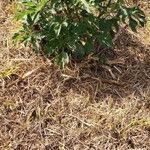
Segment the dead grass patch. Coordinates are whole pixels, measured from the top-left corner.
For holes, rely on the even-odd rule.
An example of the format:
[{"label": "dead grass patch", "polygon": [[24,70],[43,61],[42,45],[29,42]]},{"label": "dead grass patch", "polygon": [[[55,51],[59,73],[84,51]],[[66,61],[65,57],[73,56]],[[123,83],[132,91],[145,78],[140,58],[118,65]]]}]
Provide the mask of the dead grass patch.
[{"label": "dead grass patch", "polygon": [[150,150],[150,60],[150,42],[147,29],[143,30],[139,29],[139,34],[135,35],[123,30],[122,31],[116,41],[116,47],[112,49],[106,49],[100,50],[107,55],[107,60],[105,65],[100,65],[95,58],[87,58],[80,63],[74,62],[69,64],[65,71],[62,71],[52,64],[50,60],[33,54],[30,49],[21,47],[17,48],[12,47],[10,40],[11,35],[10,28],[12,28],[11,22],[7,14],[6,4],[1,1],[1,10],[0,14],[5,20],[1,23],[0,44],[0,150],[8,150],[56,150],[120,150],[135,149]]}]

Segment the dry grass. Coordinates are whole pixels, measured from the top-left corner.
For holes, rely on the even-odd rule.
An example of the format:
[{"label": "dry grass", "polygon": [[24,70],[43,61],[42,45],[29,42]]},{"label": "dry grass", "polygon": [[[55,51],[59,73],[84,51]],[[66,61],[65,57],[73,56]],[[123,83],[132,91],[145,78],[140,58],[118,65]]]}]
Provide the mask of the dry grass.
[{"label": "dry grass", "polygon": [[[135,34],[122,30],[116,42],[116,46],[114,50],[110,49],[102,50],[106,54],[108,59],[106,65],[100,66],[94,58],[87,58],[80,63],[74,62],[68,65],[65,71],[60,71],[57,67],[52,64],[50,60],[33,54],[30,49],[21,47],[17,48],[12,47],[10,38],[12,25],[9,12],[10,7],[7,1],[0,1],[0,31],[0,95],[0,150],[128,150],[132,149],[139,150],[150,150],[150,51],[150,38],[149,34],[150,26],[143,30],[139,29],[139,34]],[[147,16],[150,16],[150,14],[147,10]]]}]

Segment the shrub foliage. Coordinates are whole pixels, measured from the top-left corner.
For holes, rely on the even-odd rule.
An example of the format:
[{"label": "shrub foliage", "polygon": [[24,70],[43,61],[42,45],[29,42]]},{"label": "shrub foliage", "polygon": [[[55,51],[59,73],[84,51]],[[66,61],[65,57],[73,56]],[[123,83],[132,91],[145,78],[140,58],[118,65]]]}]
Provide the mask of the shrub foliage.
[{"label": "shrub foliage", "polygon": [[18,41],[23,42],[25,45],[30,44],[32,45],[32,49],[38,54],[42,49],[46,55],[50,55],[54,57],[57,64],[62,68],[63,68],[65,64],[69,62],[69,57],[73,55],[82,58],[87,54],[94,53],[95,50],[93,42],[96,39],[99,44],[110,47],[113,45],[112,40],[119,29],[119,27],[125,24],[129,25],[132,31],[136,32],[137,25],[145,26],[145,16],[143,11],[137,6],[129,6],[125,0],[23,0],[19,0],[15,17],[17,20],[21,21],[22,25],[19,31],[14,34],[13,39],[15,42]]}]

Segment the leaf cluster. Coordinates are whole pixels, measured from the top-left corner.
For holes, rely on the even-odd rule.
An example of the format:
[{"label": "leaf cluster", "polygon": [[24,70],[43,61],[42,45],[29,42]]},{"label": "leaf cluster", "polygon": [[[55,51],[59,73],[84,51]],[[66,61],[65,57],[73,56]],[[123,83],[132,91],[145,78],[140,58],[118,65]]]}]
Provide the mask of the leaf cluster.
[{"label": "leaf cluster", "polygon": [[22,22],[22,26],[18,32],[14,34],[13,38],[14,42],[18,41],[22,42],[26,45],[28,44],[32,44],[32,49],[38,54],[42,49],[46,55],[50,55],[54,57],[57,64],[62,68],[69,62],[69,57],[74,55],[78,58],[82,59],[86,55],[93,53],[95,52],[94,43],[95,38],[99,44],[109,47],[113,45],[112,41],[119,28],[123,24],[129,25],[131,29],[135,32],[138,25],[144,26],[146,21],[144,13],[138,6],[129,7],[125,1],[126,0],[19,0],[17,7],[17,11],[15,15],[16,19]]}]

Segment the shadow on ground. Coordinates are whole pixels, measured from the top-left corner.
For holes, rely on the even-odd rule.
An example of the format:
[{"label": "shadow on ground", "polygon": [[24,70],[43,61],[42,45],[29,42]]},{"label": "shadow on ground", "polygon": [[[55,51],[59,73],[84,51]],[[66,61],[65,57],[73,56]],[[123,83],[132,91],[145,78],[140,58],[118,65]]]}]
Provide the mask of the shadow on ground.
[{"label": "shadow on ground", "polygon": [[[76,77],[71,77],[64,81],[63,87],[67,90],[74,89],[79,89],[79,93],[82,90],[86,92],[91,93],[91,98],[95,97],[95,100],[98,101],[104,96],[111,96],[115,98],[115,99],[119,99],[127,96],[134,92],[135,93],[139,94],[141,90],[143,91],[150,86],[150,49],[150,45],[145,45],[135,36],[127,31],[123,31],[119,36],[116,41],[115,40],[116,45],[114,49],[103,49],[103,55],[105,54],[107,60],[102,66],[99,62],[92,59],[87,59],[77,66],[81,66],[76,70]],[[75,68],[77,67],[72,67]],[[66,73],[67,75],[67,70]]]}]

